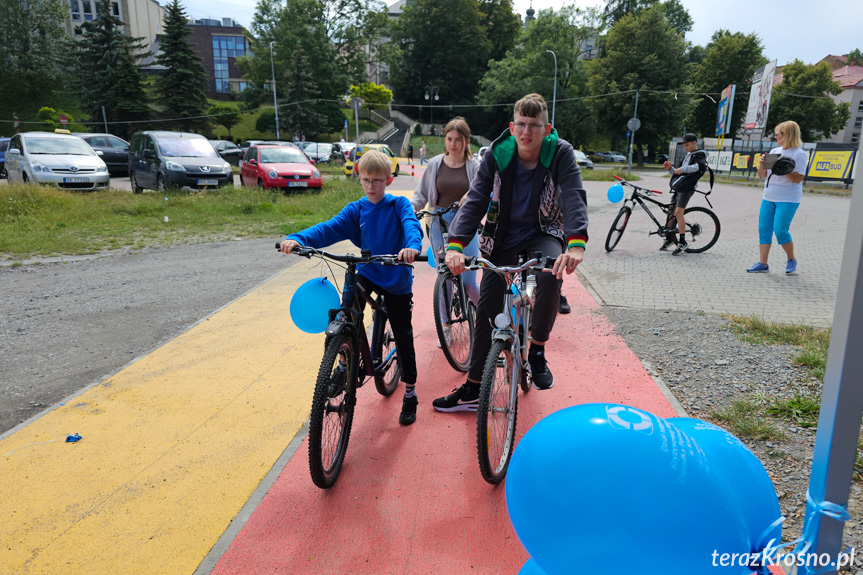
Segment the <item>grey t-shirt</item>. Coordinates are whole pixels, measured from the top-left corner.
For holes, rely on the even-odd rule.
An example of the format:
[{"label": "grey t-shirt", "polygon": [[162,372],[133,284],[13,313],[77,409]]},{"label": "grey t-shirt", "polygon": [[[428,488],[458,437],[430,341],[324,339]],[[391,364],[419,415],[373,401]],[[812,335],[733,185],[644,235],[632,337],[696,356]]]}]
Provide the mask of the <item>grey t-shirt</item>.
[{"label": "grey t-shirt", "polygon": [[513,187],[513,196],[507,233],[500,247],[504,249],[512,248],[533,236],[540,231],[539,219],[536,208],[531,206],[533,178],[536,168],[527,169],[516,159],[517,164],[516,171],[516,176]]}]

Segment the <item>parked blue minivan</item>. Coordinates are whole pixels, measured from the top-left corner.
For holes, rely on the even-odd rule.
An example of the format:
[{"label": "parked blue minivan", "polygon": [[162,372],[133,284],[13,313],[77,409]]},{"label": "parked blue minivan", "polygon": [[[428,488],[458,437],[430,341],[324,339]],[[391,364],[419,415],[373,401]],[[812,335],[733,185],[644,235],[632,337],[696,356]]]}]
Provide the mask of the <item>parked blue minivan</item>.
[{"label": "parked blue minivan", "polygon": [[6,178],[5,161],[5,154],[8,148],[10,138],[6,138],[0,137],[0,178]]}]

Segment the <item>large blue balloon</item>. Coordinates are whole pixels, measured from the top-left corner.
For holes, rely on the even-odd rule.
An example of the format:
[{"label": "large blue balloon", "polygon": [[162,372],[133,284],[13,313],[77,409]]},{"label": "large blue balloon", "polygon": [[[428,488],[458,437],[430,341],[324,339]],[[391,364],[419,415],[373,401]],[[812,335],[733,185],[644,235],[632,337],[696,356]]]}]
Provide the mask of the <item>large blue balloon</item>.
[{"label": "large blue balloon", "polygon": [[609,575],[631,573],[634,565],[619,560],[623,554],[636,560],[639,575],[666,575],[674,573],[744,574],[742,566],[724,566],[717,560],[725,553],[747,554],[751,546],[741,510],[725,479],[707,460],[703,451],[685,434],[654,415],[634,408],[615,404],[585,404],[558,411],[539,421],[520,441],[511,459],[506,482],[507,507],[514,529],[528,553],[548,575],[579,573]]},{"label": "large blue balloon", "polygon": [[427,258],[427,262],[432,268],[436,268],[436,260],[432,247],[429,247],[426,252]]},{"label": "large blue balloon", "polygon": [[710,464],[725,476],[740,503],[748,529],[753,552],[760,552],[773,538],[775,546],[781,542],[782,528],[781,524],[770,527],[782,515],[775,489],[769,476],[758,458],[737,438],[723,429],[708,422],[691,418],[671,418],[666,420],[693,439],[703,450]]},{"label": "large blue balloon", "polygon": [[547,575],[536,562],[533,558],[529,558],[524,564],[518,573],[518,575]]},{"label": "large blue balloon", "polygon": [[607,194],[608,200],[612,203],[618,203],[623,199],[624,195],[624,190],[621,184],[617,183],[609,187]]},{"label": "large blue balloon", "polygon": [[340,300],[337,290],[327,278],[316,278],[308,281],[298,288],[291,299],[290,314],[295,325],[302,331],[313,334],[325,331],[329,323],[329,310],[340,307]]}]

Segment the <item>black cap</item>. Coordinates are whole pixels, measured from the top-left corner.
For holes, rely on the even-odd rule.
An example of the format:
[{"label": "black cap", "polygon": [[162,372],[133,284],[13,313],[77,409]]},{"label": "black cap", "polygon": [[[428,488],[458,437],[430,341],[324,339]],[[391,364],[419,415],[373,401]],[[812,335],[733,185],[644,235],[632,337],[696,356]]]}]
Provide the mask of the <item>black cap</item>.
[{"label": "black cap", "polygon": [[697,142],[697,137],[694,133],[688,133],[683,136],[682,140],[684,143],[689,142]]}]

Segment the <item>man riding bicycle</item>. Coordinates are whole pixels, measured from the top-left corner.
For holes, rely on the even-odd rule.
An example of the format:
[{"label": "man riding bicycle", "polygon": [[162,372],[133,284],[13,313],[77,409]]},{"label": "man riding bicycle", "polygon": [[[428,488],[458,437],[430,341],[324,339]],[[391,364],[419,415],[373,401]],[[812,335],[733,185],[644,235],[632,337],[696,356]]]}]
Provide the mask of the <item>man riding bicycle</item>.
[{"label": "man riding bicycle", "polygon": [[[474,236],[481,221],[485,218],[479,241],[482,255],[497,265],[516,265],[520,254],[526,252],[532,256],[537,251],[554,260],[552,273],[537,273],[536,303],[532,323],[532,336],[528,359],[534,385],[537,389],[550,389],[555,382],[546,360],[544,348],[557,317],[563,273],[571,274],[583,259],[588,227],[586,195],[572,146],[560,138],[548,122],[547,102],[538,94],[529,94],[515,104],[513,122],[492,145],[471,185],[466,200],[450,226],[446,263],[453,274],[461,274],[465,268],[465,255],[461,252]],[[483,274],[467,382],[452,393],[433,402],[434,409],[445,412],[476,410],[482,373],[491,344],[492,320],[502,310],[506,283],[497,273]]]},{"label": "man riding bicycle", "polygon": [[[686,226],[684,216],[685,209],[694,192],[697,182],[708,168],[707,153],[703,150],[697,150],[697,136],[692,133],[688,133],[683,136],[683,146],[687,153],[680,167],[676,168],[667,160],[662,164],[672,177],[670,185],[674,194],[675,207],[673,215],[676,219],[679,236],[679,240],[675,239],[673,229],[669,229],[660,251],[666,251],[674,242],[678,244],[672,255],[676,256],[684,252],[688,246],[685,237]],[[670,228],[671,216],[666,227]]]}]

